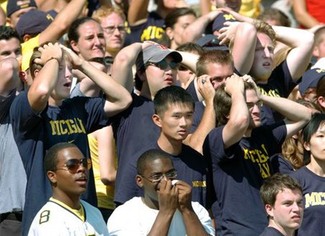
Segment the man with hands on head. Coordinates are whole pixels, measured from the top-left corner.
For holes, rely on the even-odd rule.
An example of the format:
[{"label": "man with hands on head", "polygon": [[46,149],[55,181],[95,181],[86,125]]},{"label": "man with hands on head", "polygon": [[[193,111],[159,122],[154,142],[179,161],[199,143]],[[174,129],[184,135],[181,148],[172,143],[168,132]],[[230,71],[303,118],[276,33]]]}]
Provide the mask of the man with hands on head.
[{"label": "man with hands on head", "polygon": [[[211,158],[213,173],[213,180],[217,199],[213,213],[218,223],[216,229],[220,231],[220,235],[259,235],[267,225],[264,207],[260,198],[259,190],[265,179],[271,175],[270,156],[280,152],[282,144],[286,138],[291,136],[300,130],[311,118],[311,111],[304,106],[288,99],[259,94],[253,79],[247,76],[243,78],[234,75],[227,79],[225,85],[221,85],[216,91],[215,100],[215,108],[218,126],[208,134],[203,147],[205,158]],[[261,125],[261,105],[266,105],[283,115],[286,119],[270,125]]]},{"label": "man with hands on head", "polygon": [[117,208],[115,210],[109,219],[107,225],[110,235],[173,235],[177,236],[188,235],[198,236],[203,235],[214,235],[214,229],[209,214],[205,208],[196,202],[191,202],[191,187],[183,181],[179,180],[175,181],[177,174],[172,161],[168,154],[156,149],[150,149],[141,155],[137,162],[137,169],[136,182],[138,186],[142,188],[144,193],[143,197],[134,197]]},{"label": "man with hands on head", "polygon": [[[110,123],[109,117],[115,115],[127,107],[131,101],[131,96],[126,90],[105,73],[99,70],[83,59],[79,57],[71,50],[57,43],[49,43],[34,51],[30,63],[30,69],[33,82],[29,90],[18,95],[11,106],[10,113],[14,136],[24,165],[27,176],[26,200],[23,219],[23,236],[27,233],[30,224],[37,212],[48,199],[51,193],[51,189],[44,172],[43,157],[49,148],[59,142],[68,142],[76,144],[85,157],[90,157],[87,134],[105,126]],[[106,98],[95,98],[77,97],[69,100],[72,75],[71,68],[80,70],[97,84],[105,94]],[[92,169],[90,169],[87,190],[81,198],[96,206],[96,196]]]}]

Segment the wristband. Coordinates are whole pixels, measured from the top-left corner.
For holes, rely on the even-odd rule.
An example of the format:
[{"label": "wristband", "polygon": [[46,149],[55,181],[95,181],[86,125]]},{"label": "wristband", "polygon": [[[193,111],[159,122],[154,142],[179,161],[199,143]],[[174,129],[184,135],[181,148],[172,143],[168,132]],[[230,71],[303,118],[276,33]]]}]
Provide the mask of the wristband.
[{"label": "wristband", "polygon": [[58,58],[52,57],[48,59],[45,63],[45,64],[50,61],[52,60],[56,60],[60,65],[60,60]]}]

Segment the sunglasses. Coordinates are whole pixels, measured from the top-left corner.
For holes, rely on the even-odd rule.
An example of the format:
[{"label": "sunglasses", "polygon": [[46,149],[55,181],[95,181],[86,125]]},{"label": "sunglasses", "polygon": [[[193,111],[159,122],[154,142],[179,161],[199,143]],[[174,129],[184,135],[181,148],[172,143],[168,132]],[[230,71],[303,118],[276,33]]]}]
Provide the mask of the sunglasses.
[{"label": "sunglasses", "polygon": [[159,62],[153,63],[154,62],[149,62],[148,61],[147,66],[150,65],[152,65],[156,67],[157,67],[162,70],[166,70],[167,68],[171,68],[173,70],[178,69],[179,65],[179,63],[173,62],[174,61],[168,62],[164,59]]},{"label": "sunglasses", "polygon": [[57,170],[67,170],[71,173],[76,173],[81,165],[85,168],[89,170],[90,169],[92,165],[91,160],[87,158],[82,158],[84,159],[69,159],[64,165],[65,168],[57,168]]}]

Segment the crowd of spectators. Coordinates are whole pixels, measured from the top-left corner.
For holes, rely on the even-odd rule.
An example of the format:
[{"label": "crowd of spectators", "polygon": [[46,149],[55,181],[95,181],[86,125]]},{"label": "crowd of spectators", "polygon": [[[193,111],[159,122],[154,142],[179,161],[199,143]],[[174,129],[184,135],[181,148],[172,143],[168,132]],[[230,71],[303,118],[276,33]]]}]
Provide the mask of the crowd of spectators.
[{"label": "crowd of spectators", "polygon": [[320,235],[324,232],[325,156],[325,25],[323,1],[297,0],[279,0],[267,5],[261,0],[63,0],[1,0],[0,5],[0,235],[194,235],[222,235],[265,236]]}]

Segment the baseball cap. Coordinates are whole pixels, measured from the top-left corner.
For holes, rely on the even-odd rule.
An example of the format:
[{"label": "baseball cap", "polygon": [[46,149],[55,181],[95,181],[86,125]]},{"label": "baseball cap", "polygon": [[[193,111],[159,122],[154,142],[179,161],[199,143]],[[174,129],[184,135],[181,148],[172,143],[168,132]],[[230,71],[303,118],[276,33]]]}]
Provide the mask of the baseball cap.
[{"label": "baseball cap", "polygon": [[44,30],[50,25],[53,20],[53,18],[50,14],[36,9],[32,9],[21,16],[17,23],[16,28],[17,31],[20,36],[21,37],[22,37],[26,34],[34,35],[38,34]]},{"label": "baseball cap", "polygon": [[203,48],[205,50],[214,50],[229,51],[229,48],[225,45],[220,45],[220,41],[216,36],[211,34],[207,34],[196,41],[196,45],[197,44]]},{"label": "baseball cap", "polygon": [[227,22],[236,22],[236,20],[234,16],[230,14],[225,13],[221,13],[219,14],[218,14],[216,18],[214,20],[212,26],[212,31],[215,32],[213,31],[218,31],[225,26],[224,23]]},{"label": "baseball cap", "polygon": [[138,70],[149,62],[151,62],[156,63],[161,61],[168,56],[172,57],[174,62],[178,63],[182,61],[182,57],[181,54],[176,51],[173,51],[166,47],[162,45],[158,44],[154,44],[147,47],[142,50],[142,53],[139,54],[136,61],[136,66]]},{"label": "baseball cap", "polygon": [[7,5],[7,16],[9,17],[15,12],[21,9],[27,8],[29,7],[33,7],[37,8],[37,6],[34,0],[8,0]]},{"label": "baseball cap", "polygon": [[324,77],[325,77],[325,69],[317,68],[312,69],[308,70],[303,74],[302,79],[298,86],[300,94],[302,95],[306,92],[308,88],[316,88],[319,81]]}]

